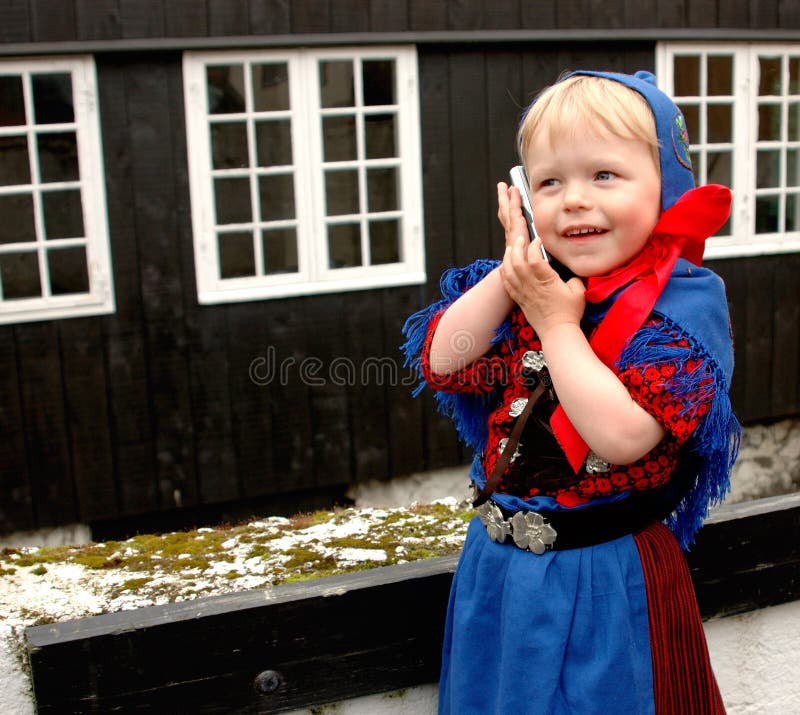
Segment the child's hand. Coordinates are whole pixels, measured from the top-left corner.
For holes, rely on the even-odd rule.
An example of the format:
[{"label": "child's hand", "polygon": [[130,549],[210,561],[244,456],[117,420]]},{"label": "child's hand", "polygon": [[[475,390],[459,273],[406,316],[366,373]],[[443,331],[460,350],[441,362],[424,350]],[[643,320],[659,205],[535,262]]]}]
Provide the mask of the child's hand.
[{"label": "child's hand", "polygon": [[506,249],[500,272],[504,287],[508,294],[522,309],[528,321],[534,328],[541,339],[545,340],[547,333],[555,327],[566,324],[579,325],[585,307],[584,286],[580,278],[575,277],[565,283],[543,258],[541,252],[541,239],[537,238],[532,242],[527,242],[523,236],[518,236]]},{"label": "child's hand", "polygon": [[505,247],[510,247],[518,236],[530,238],[528,227],[522,209],[521,197],[518,189],[503,182],[499,182],[497,186],[498,212],[498,218],[505,231]]}]

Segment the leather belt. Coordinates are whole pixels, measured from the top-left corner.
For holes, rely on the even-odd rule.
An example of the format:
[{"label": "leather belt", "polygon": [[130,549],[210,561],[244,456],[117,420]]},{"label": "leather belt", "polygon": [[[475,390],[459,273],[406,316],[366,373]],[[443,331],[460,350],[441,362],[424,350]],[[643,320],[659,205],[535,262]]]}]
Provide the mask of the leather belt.
[{"label": "leather belt", "polygon": [[673,502],[667,496],[667,485],[645,492],[632,492],[627,498],[596,506],[559,511],[536,511],[524,510],[509,512],[490,499],[478,508],[478,514],[490,538],[499,543],[512,543],[518,547],[539,554],[549,550],[562,550],[587,547],[616,539],[629,534],[638,533],[655,522],[663,520],[672,510],[668,505]]}]

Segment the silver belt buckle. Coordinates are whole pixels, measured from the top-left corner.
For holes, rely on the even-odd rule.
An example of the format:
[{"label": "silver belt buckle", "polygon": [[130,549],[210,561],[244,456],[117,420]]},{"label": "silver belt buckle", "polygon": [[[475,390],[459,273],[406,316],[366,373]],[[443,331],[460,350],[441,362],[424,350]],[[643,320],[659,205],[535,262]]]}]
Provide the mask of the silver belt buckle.
[{"label": "silver belt buckle", "polygon": [[508,520],[504,519],[503,515],[498,506],[491,501],[487,501],[477,509],[479,518],[485,527],[490,538],[495,542],[503,543],[509,535],[517,547],[539,555],[552,548],[557,536],[556,530],[548,524],[542,515],[533,511],[518,511]]}]

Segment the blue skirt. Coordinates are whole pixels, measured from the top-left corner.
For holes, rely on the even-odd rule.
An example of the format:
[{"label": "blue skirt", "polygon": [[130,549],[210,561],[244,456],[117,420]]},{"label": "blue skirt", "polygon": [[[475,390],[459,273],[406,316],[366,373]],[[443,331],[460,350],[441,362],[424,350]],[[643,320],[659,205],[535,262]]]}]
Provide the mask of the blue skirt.
[{"label": "blue skirt", "polygon": [[545,552],[542,556],[491,541],[478,517],[471,522],[452,586],[448,608],[439,694],[439,715],[497,715],[602,713],[606,715],[654,714],[653,685],[646,586],[638,550],[632,535],[584,549]]}]

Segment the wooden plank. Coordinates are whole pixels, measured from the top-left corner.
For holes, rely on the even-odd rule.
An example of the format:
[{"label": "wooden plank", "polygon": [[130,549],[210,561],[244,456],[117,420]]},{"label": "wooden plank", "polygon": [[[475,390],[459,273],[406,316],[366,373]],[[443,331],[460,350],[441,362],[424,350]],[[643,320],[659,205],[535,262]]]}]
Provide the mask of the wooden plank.
[{"label": "wooden plank", "polygon": [[[367,694],[434,682],[438,679],[443,627],[450,584],[458,556],[380,568],[308,582],[249,591],[27,628],[26,637],[38,713],[135,711],[178,712],[188,703],[203,703],[203,713],[252,712],[270,713],[343,700]],[[711,619],[800,599],[800,494],[723,507],[706,523],[687,559],[703,617]],[[275,689],[265,692],[253,688],[259,674],[275,671]]]},{"label": "wooden plank", "polygon": [[329,5],[330,32],[367,32],[370,28],[370,16],[364,0],[329,0]]},{"label": "wooden plank", "polygon": [[73,2],[64,2],[54,3],[50,0],[30,0],[31,32],[33,42],[42,42],[71,41],[77,39],[75,8]]},{"label": "wooden plank", "polygon": [[207,0],[207,5],[209,36],[214,37],[228,35],[249,35],[249,12],[247,0]]},{"label": "wooden plank", "polygon": [[310,298],[306,315],[314,314],[316,329],[308,331],[306,342],[308,355],[305,365],[301,364],[300,378],[306,384],[310,411],[312,455],[311,469],[315,485],[346,484],[352,479],[353,438],[351,432],[347,388],[336,384],[331,369],[335,361],[347,355],[344,334],[347,318],[344,294],[332,294],[318,299]]},{"label": "wooden plank", "polygon": [[281,35],[289,34],[291,29],[291,0],[249,0],[249,10],[250,32],[255,35],[270,35],[274,34]]},{"label": "wooden plank", "polygon": [[[259,364],[253,366],[252,379],[249,395],[255,404],[254,410],[262,414],[264,402],[271,422],[265,438],[258,432],[248,432],[250,440],[268,440],[271,460],[261,475],[260,493],[274,493],[306,489],[313,486],[312,469],[312,419],[308,392],[309,388],[301,378],[302,365],[309,356],[307,346],[308,326],[306,316],[310,298],[296,298],[280,301],[281,309],[269,314],[269,320],[261,319],[255,324],[266,327],[264,337],[259,339],[248,356],[251,361],[258,358]],[[237,454],[246,490],[248,482],[248,473],[242,458],[244,447],[237,443]],[[256,470],[253,475],[254,489],[260,474]],[[244,432],[238,426],[236,430],[237,440]],[[241,406],[235,401],[233,407],[235,414]],[[262,449],[255,443],[253,450]],[[234,375],[243,375],[240,369]]]},{"label": "wooden plank", "polygon": [[159,38],[165,36],[164,0],[119,0],[119,10],[121,33],[124,38],[133,38],[146,37]]},{"label": "wooden plank", "polygon": [[453,219],[454,257],[457,265],[464,265],[478,258],[486,257],[491,254],[491,220],[486,211],[488,197],[495,191],[488,178],[487,163],[489,129],[486,102],[487,86],[485,56],[484,52],[464,52],[456,54],[450,65],[450,145],[452,172],[449,178],[453,188]]},{"label": "wooden plank", "polygon": [[556,27],[564,29],[581,28],[587,26],[587,21],[590,17],[591,7],[591,0],[562,0],[556,3]]},{"label": "wooden plank", "polygon": [[74,0],[78,40],[101,40],[120,39],[122,35],[122,28],[120,14],[119,0]]},{"label": "wooden plank", "polygon": [[52,322],[22,324],[16,327],[21,403],[26,442],[31,494],[36,516],[36,526],[40,528],[72,523],[78,516],[70,459],[68,428],[65,417],[63,367],[60,360],[57,326]]},{"label": "wooden plank", "polygon": [[486,59],[486,101],[488,130],[491,140],[488,145],[487,193],[484,210],[490,218],[489,232],[490,240],[487,257],[502,259],[505,241],[503,229],[496,217],[497,212],[496,183],[500,181],[508,182],[508,170],[518,162],[516,135],[522,112],[526,104],[524,98],[522,62],[520,54],[515,52],[491,52]]},{"label": "wooden plank", "polygon": [[520,0],[482,0],[482,18],[480,29],[492,29],[515,30],[522,26],[522,6],[528,5],[533,3],[527,3]]},{"label": "wooden plank", "polygon": [[800,27],[800,5],[794,0],[777,0],[778,24],[779,28],[796,28]]},{"label": "wooden plank", "polygon": [[15,331],[13,326],[3,326],[0,330],[0,493],[3,497],[0,501],[0,532],[34,529],[35,525],[32,498],[28,470],[23,416],[20,393],[20,380],[18,372]]},{"label": "wooden plank", "polygon": [[369,0],[369,12],[370,30],[373,32],[404,32],[410,30],[409,17],[409,9],[406,2],[400,3],[395,0]]},{"label": "wooden plank", "polygon": [[63,374],[66,418],[69,426],[68,436],[78,507],[78,517],[81,522],[87,522],[100,518],[110,518],[118,514],[117,498],[114,480],[112,444],[109,415],[104,330],[104,319],[93,318],[67,320],[58,322],[59,341]]},{"label": "wooden plank", "polygon": [[316,0],[293,0],[291,7],[291,27],[292,34],[313,33],[325,33],[330,31],[331,20],[329,2],[321,3]]},{"label": "wooden plank", "polygon": [[382,291],[383,313],[382,329],[386,355],[396,359],[398,379],[386,389],[386,404],[388,431],[389,466],[387,476],[396,477],[418,472],[425,461],[423,446],[423,401],[412,397],[412,388],[417,385],[416,374],[409,368],[403,367],[403,357],[398,347],[404,342],[402,327],[406,319],[419,308],[421,291],[416,288],[406,288]]},{"label": "wooden plank", "polygon": [[181,100],[170,91],[177,83],[169,78],[180,74],[180,55],[171,55],[169,63],[162,57],[151,62],[129,63],[125,68],[135,231],[138,241],[142,304],[145,327],[150,403],[155,439],[156,473],[162,508],[194,504],[197,500],[196,478],[193,459],[195,443],[191,428],[191,398],[185,321],[183,277],[187,272],[181,261],[181,250],[175,239],[177,228],[175,209],[175,167],[173,161],[173,122],[183,122],[183,116],[168,112],[153,112],[153,106],[168,107]]},{"label": "wooden plank", "polygon": [[800,324],[800,282],[796,279],[800,271],[800,257],[796,254],[789,254],[773,258],[775,264],[773,338],[771,379],[771,416],[797,415],[800,411],[800,379],[798,375],[800,364],[800,334],[797,329]]},{"label": "wooden plank", "polygon": [[102,127],[110,240],[115,272],[116,313],[105,322],[108,359],[107,372],[109,399],[108,416],[110,420],[114,458],[114,475],[122,513],[139,513],[157,509],[159,504],[155,473],[155,449],[148,381],[148,372],[141,298],[140,263],[135,230],[136,217],[132,176],[132,149],[127,128],[129,122],[127,101],[125,64],[103,57],[97,65]]},{"label": "wooden plank", "polygon": [[341,381],[348,395],[349,431],[352,447],[352,480],[387,479],[390,470],[389,435],[389,407],[387,403],[387,392],[397,380],[397,352],[393,356],[384,339],[385,316],[383,312],[383,295],[387,290],[368,294],[358,292],[342,295],[342,308],[346,317],[344,328],[344,353],[337,361],[337,368],[331,376]]},{"label": "wooden plank", "polygon": [[718,4],[716,0],[687,0],[687,5],[686,22],[689,27],[696,28],[701,28],[718,27]]},{"label": "wooden plank", "polygon": [[748,272],[748,260],[735,259],[708,262],[708,267],[719,275],[725,283],[734,345],[734,371],[730,391],[733,408],[741,420],[747,415],[746,390],[749,372],[747,360],[748,354],[746,350],[748,290],[747,276]]},{"label": "wooden plank", "polygon": [[429,0],[408,0],[409,24],[411,30],[420,31],[440,31],[448,29],[448,4],[443,2],[432,2]]},{"label": "wooden plank", "polygon": [[[423,188],[425,210],[426,268],[428,275],[428,286],[425,292],[420,290],[418,309],[441,297],[438,287],[439,277],[443,270],[454,265],[456,261],[454,244],[457,239],[453,224],[454,187],[457,183],[452,176],[452,153],[449,128],[451,117],[449,70],[450,57],[447,53],[420,51],[420,114],[427,119],[422,124]],[[422,398],[424,420],[422,428],[424,454],[427,458],[423,468],[450,466],[463,459],[451,422],[436,412],[431,395],[427,392]]]},{"label": "wooden plank", "polygon": [[207,5],[206,0],[169,0],[164,3],[164,15],[165,33],[167,37],[203,37],[208,35],[208,28]]},{"label": "wooden plank", "polygon": [[[743,7],[736,26],[764,29],[780,27],[779,22],[779,15],[778,2],[774,0],[767,2],[755,0],[750,0],[746,3],[742,4],[749,4],[749,8]],[[729,3],[720,3],[720,15],[722,12],[722,7]],[[732,3],[734,6],[739,3]]]},{"label": "wooden plank", "polygon": [[602,0],[589,0],[588,5],[588,14],[583,18],[583,23],[586,24],[586,17],[591,28],[618,29],[626,26],[626,19],[624,9],[621,3],[612,3]]},{"label": "wooden plank", "polygon": [[744,346],[746,371],[746,379],[744,397],[745,410],[743,416],[744,420],[755,420],[771,417],[772,378],[774,327],[773,321],[767,317],[773,315],[775,309],[773,292],[774,268],[774,257],[760,257],[748,260],[745,318],[745,342]]},{"label": "wooden plank", "polygon": [[0,0],[0,16],[3,20],[0,24],[0,43],[20,43],[29,42],[32,38],[31,27],[30,6],[28,0]]},{"label": "wooden plank", "polygon": [[525,2],[521,2],[521,27],[533,29],[551,29],[556,27],[556,6],[560,3],[556,0],[541,0],[535,3]]}]

